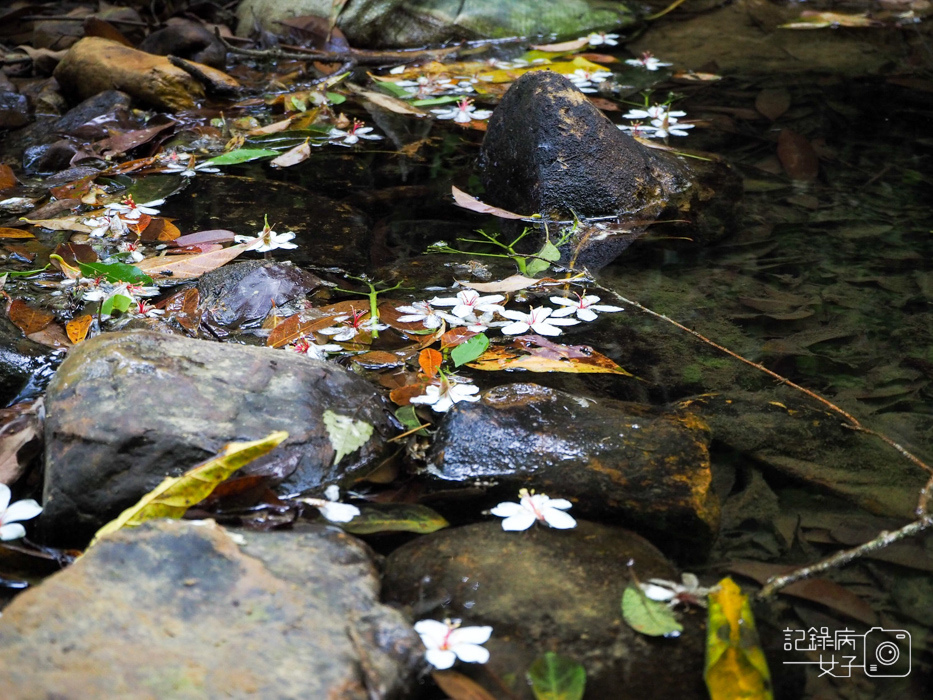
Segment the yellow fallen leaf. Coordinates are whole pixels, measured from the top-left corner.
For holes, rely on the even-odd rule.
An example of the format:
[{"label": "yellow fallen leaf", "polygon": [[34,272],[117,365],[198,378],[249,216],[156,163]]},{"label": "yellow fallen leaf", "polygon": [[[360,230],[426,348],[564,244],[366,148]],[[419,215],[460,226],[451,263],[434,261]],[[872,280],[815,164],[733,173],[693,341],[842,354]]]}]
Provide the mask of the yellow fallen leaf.
[{"label": "yellow fallen leaf", "polygon": [[728,577],[719,582],[718,589],[710,593],[707,629],[706,660],[704,677],[712,700],[773,700],[773,694],[768,666],[760,645],[749,601],[732,579]]},{"label": "yellow fallen leaf", "polygon": [[882,26],[881,22],[868,17],[867,12],[852,15],[830,12],[803,11],[798,21],[777,26],[778,28],[795,29],[815,29],[831,27],[861,27]]},{"label": "yellow fallen leaf", "polygon": [[15,239],[30,239],[36,237],[31,232],[23,230],[4,227],[0,227],[0,238]]},{"label": "yellow fallen leaf", "polygon": [[521,369],[534,372],[591,373],[610,373],[628,376],[634,376],[605,356],[593,350],[586,358],[563,358],[557,359],[531,354],[523,354],[519,349],[496,345],[490,347],[483,355],[473,362],[467,363],[467,367],[480,370],[495,371]]},{"label": "yellow fallen leaf", "polygon": [[90,233],[93,229],[83,222],[85,216],[79,217],[73,216],[54,219],[44,219],[34,220],[23,217],[19,220],[25,221],[31,224],[55,231],[71,231],[83,233]]},{"label": "yellow fallen leaf", "polygon": [[263,439],[249,442],[235,442],[227,444],[221,454],[195,467],[178,477],[168,477],[136,503],[97,531],[89,546],[93,546],[100,538],[126,527],[134,527],[148,520],[158,518],[181,518],[189,508],[203,500],[223,481],[234,472],[255,459],[268,453],[288,437],[288,432],[276,430]]}]

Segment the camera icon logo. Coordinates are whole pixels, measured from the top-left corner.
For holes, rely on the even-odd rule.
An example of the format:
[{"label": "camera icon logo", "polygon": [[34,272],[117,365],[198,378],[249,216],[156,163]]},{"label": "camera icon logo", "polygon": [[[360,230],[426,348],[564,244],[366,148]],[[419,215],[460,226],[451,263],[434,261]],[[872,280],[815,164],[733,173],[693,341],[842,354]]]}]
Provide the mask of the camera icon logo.
[{"label": "camera icon logo", "polygon": [[911,673],[911,636],[908,631],[875,627],[865,632],[863,653],[865,675],[871,677],[905,677]]}]

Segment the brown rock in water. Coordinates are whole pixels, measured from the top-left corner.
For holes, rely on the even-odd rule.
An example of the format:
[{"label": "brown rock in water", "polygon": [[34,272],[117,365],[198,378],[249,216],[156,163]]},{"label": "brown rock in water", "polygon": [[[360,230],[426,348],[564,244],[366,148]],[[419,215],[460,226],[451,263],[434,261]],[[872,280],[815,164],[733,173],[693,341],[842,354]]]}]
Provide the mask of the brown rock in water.
[{"label": "brown rock in water", "polygon": [[[65,94],[74,101],[83,100],[105,90],[115,89],[122,91],[143,102],[162,109],[173,110],[193,108],[204,95],[204,86],[185,71],[175,66],[168,58],[129,48],[117,42],[97,37],[86,37],[72,47],[59,64],[54,73]],[[208,66],[196,64],[203,73],[212,75],[220,72]]]},{"label": "brown rock in water", "polygon": [[378,690],[378,697],[403,697],[424,652],[417,635],[400,613],[378,602],[379,576],[371,550],[362,543],[331,526],[304,525],[291,532],[242,532],[240,544],[215,523],[161,520],[115,533],[96,544],[74,564],[21,595],[4,609],[0,624],[0,673],[6,698],[274,698],[279,699],[334,698],[368,700]]},{"label": "brown rock in water", "polygon": [[555,530],[538,524],[524,532],[505,532],[498,520],[445,530],[418,538],[394,551],[387,560],[383,586],[383,601],[415,610],[416,619],[461,618],[464,625],[492,625],[492,638],[484,645],[490,652],[490,660],[482,671],[473,664],[462,664],[456,669],[488,687],[495,697],[507,697],[489,679],[496,678],[508,687],[508,698],[534,699],[523,672],[543,653],[553,651],[582,663],[586,670],[586,697],[598,699],[637,698],[676,698],[684,700],[702,700],[709,697],[702,680],[705,610],[695,609],[679,616],[685,630],[677,640],[643,636],[622,621],[620,600],[634,570],[639,579],[658,578],[680,580],[673,567],[653,545],[631,531],[580,521],[575,529]]},{"label": "brown rock in water", "polygon": [[554,497],[573,500],[575,511],[586,517],[623,522],[700,549],[710,544],[718,528],[719,502],[712,490],[707,427],[690,412],[675,413],[652,407],[608,399],[588,399],[530,383],[504,385],[485,392],[480,402],[456,404],[442,422],[428,457],[429,467],[441,479],[465,483],[493,480],[510,491],[505,494],[512,499],[520,487],[533,488]]},{"label": "brown rock in water", "polygon": [[223,70],[226,60],[226,50],[222,42],[206,27],[201,23],[176,17],[168,20],[167,26],[150,34],[139,46],[140,51],[163,56],[173,55]]},{"label": "brown rock in water", "polygon": [[[48,539],[72,545],[84,545],[96,530],[158,485],[167,476],[177,476],[214,455],[228,442],[261,439],[276,430],[286,430],[290,437],[273,452],[248,467],[262,466],[282,480],[281,490],[288,493],[320,489],[334,482],[346,486],[369,473],[386,448],[385,440],[391,432],[386,404],[370,383],[340,367],[286,351],[199,340],[141,331],[103,334],[74,346],[49,385],[46,402],[46,459],[41,526]],[[376,429],[366,444],[334,465],[335,452],[322,419],[325,409],[369,423]]]},{"label": "brown rock in water", "polygon": [[563,259],[596,268],[611,262],[656,219],[687,219],[690,230],[677,234],[705,242],[721,237],[732,226],[735,204],[741,196],[741,182],[722,160],[691,160],[666,151],[647,148],[619,129],[564,76],[550,71],[530,71],[517,80],[507,92],[490,119],[480,156],[486,203],[524,214],[539,214],[552,220],[611,216],[618,217],[619,225],[585,225],[563,251]]}]

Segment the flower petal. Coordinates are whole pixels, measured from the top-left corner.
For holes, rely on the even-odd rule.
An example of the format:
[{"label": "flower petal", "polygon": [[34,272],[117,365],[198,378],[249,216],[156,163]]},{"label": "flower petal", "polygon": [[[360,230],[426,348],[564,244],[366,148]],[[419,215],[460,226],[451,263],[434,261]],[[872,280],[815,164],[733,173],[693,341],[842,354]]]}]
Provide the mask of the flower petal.
[{"label": "flower petal", "polygon": [[42,512],[42,507],[33,499],[27,499],[18,501],[9,506],[0,516],[0,521],[7,523],[18,521],[27,520],[35,517]]},{"label": "flower petal", "polygon": [[529,529],[535,523],[537,519],[532,512],[525,510],[521,513],[517,513],[504,519],[502,523],[503,530],[510,531],[521,531]]},{"label": "flower petal", "polygon": [[319,509],[320,513],[328,520],[332,522],[340,522],[345,523],[350,521],[360,515],[360,509],[354,505],[334,502],[323,505]]},{"label": "flower petal", "polygon": [[11,524],[0,527],[0,540],[5,541],[17,539],[24,537],[26,533],[24,527],[18,523],[13,523]]},{"label": "flower petal", "polygon": [[555,508],[561,510],[566,510],[572,507],[572,504],[569,500],[560,498],[562,499],[548,499],[547,507]]},{"label": "flower petal", "polygon": [[415,623],[414,629],[422,638],[423,643],[430,648],[439,646],[444,640],[450,629],[446,623],[431,619],[424,619]]},{"label": "flower petal", "polygon": [[11,499],[11,491],[9,487],[4,483],[0,483],[0,515],[4,512],[9,504]]},{"label": "flower petal", "polygon": [[529,330],[530,326],[526,322],[516,321],[501,328],[501,333],[508,335],[515,335],[524,333]]},{"label": "flower petal", "polygon": [[442,670],[448,669],[452,667],[456,661],[456,654],[452,651],[448,650],[430,649],[425,654],[426,660],[437,669]]},{"label": "flower petal", "polygon": [[582,308],[577,310],[576,316],[579,319],[586,322],[591,322],[597,320],[598,316],[594,311],[588,308]]},{"label": "flower petal", "polygon": [[548,525],[556,529],[570,529],[576,527],[576,522],[574,518],[564,511],[549,507],[544,509],[542,513],[543,518]]},{"label": "flower petal", "polygon": [[454,647],[462,645],[480,645],[488,641],[494,629],[490,626],[466,626],[454,629],[450,634],[449,638],[449,646]]},{"label": "flower petal", "polygon": [[511,502],[502,502],[490,510],[490,514],[500,517],[509,517],[523,513],[528,512],[526,508],[519,503]]},{"label": "flower petal", "polygon": [[461,661],[472,663],[486,663],[489,659],[490,655],[488,650],[481,646],[474,644],[458,644],[452,650]]}]

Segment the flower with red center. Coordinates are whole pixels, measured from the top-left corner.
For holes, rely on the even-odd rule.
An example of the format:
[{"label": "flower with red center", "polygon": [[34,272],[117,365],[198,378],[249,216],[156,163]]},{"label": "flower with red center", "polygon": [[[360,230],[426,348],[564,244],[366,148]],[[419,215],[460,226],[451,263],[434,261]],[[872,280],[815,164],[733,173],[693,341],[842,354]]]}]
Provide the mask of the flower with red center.
[{"label": "flower with red center", "polygon": [[328,133],[328,138],[338,145],[345,146],[350,146],[359,143],[360,139],[371,140],[381,140],[383,137],[377,134],[372,134],[373,128],[366,126],[358,120],[354,120],[348,131],[334,128]]},{"label": "flower with red center", "polygon": [[505,502],[499,504],[490,510],[491,514],[504,518],[502,525],[503,529],[509,531],[520,531],[528,529],[537,522],[542,522],[556,529],[570,529],[576,526],[576,520],[565,511],[573,505],[566,499],[553,499],[543,494],[537,494],[522,488],[519,492],[520,499],[519,503]]},{"label": "flower with red center", "polygon": [[577,301],[557,296],[550,297],[550,301],[563,307],[553,312],[553,317],[562,317],[574,315],[581,321],[590,322],[597,319],[597,312],[615,312],[624,311],[622,307],[598,304],[600,297],[593,295],[577,295]]},{"label": "flower with red center", "polygon": [[473,120],[484,120],[489,118],[492,114],[492,110],[477,110],[473,104],[472,99],[464,98],[458,102],[456,106],[448,109],[436,109],[430,110],[435,114],[437,119],[446,120],[451,119],[458,123],[468,123]]},{"label": "flower with red center", "polygon": [[414,626],[415,631],[419,634],[426,649],[425,658],[434,667],[441,670],[451,668],[457,659],[470,663],[487,663],[490,653],[480,645],[488,641],[492,633],[492,626],[478,626],[462,627],[460,620],[446,620],[442,622],[430,619],[418,621]]}]

